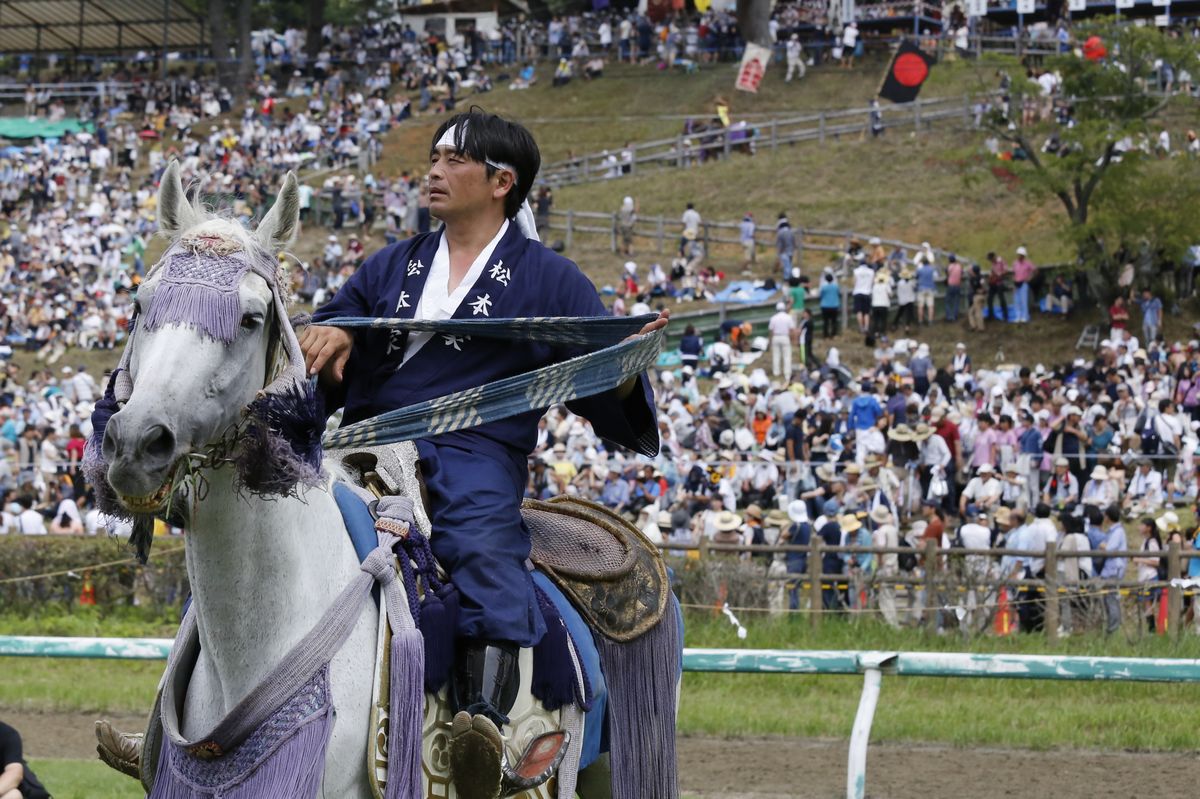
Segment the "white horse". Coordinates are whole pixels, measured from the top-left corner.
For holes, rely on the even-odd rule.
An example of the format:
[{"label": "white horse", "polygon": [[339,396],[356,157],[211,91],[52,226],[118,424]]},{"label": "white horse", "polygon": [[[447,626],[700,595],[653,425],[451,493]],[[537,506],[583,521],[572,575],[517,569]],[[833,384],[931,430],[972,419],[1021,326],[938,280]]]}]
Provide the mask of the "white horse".
[{"label": "white horse", "polygon": [[[296,179],[289,173],[272,209],[253,233],[229,220],[209,215],[185,198],[176,163],[165,171],[158,194],[159,229],[172,240],[166,259],[183,252],[192,268],[203,271],[205,257],[247,260],[256,264],[218,296],[208,292],[200,310],[180,314],[166,268],[157,266],[137,292],[139,323],[129,342],[117,383],[120,409],[103,425],[101,471],[93,481],[112,492],[124,508],[141,515],[185,514],[186,560],[200,649],[184,698],[178,734],[194,741],[226,718],[315,626],[345,587],[360,574],[360,565],[326,475],[276,499],[245,491],[236,471],[196,457],[213,451],[243,419],[247,408],[282,375],[303,386],[302,356],[279,295],[286,291],[277,273],[277,253],[293,238],[298,225],[299,201]],[[368,765],[379,611],[369,600],[346,640],[329,664],[329,683],[337,716],[326,750],[322,797],[372,797]],[[624,681],[632,708],[652,708],[653,724],[634,710],[615,720],[611,703],[607,722],[613,738],[654,744],[624,748],[650,750],[659,763],[626,768],[626,784],[592,778],[598,796],[674,798],[674,691],[668,706],[657,706],[647,696],[646,664],[630,658],[629,679],[610,683],[610,698]],[[430,737],[438,706],[427,712],[422,757],[428,782],[444,746]],[[658,787],[637,784],[657,772],[670,774]],[[437,796],[454,797],[453,787],[442,785]],[[661,662],[677,661],[677,653],[663,651]],[[646,731],[653,725],[663,737]],[[551,796],[542,788],[534,796]]]},{"label": "white horse", "polygon": [[[346,584],[359,573],[359,564],[339,510],[326,484],[271,501],[236,490],[232,469],[203,469],[208,493],[188,499],[186,564],[202,649],[186,693],[181,734],[190,739],[210,730],[245,698],[315,624]],[[170,323],[135,332],[128,361],[132,390],[120,411],[109,420],[104,440],[109,482],[127,508],[144,512],[161,511],[175,487],[190,493],[191,485],[173,486],[182,461],[201,451],[238,421],[242,411],[270,381],[272,329],[288,328],[288,321],[277,317],[271,289],[262,277],[250,272],[237,288],[241,328],[229,344],[204,335],[192,325]],[[378,612],[371,602],[329,666],[338,717],[327,750],[323,795],[334,797],[370,797],[366,759]],[[272,258],[293,237],[298,224],[299,203],[296,179],[289,174],[274,206],[253,234],[228,219],[207,218],[186,199],[175,164],[165,172],[158,195],[159,229],[177,242],[183,234],[241,250],[246,257]],[[161,272],[150,275],[137,292],[138,311],[144,315],[153,301]]]}]

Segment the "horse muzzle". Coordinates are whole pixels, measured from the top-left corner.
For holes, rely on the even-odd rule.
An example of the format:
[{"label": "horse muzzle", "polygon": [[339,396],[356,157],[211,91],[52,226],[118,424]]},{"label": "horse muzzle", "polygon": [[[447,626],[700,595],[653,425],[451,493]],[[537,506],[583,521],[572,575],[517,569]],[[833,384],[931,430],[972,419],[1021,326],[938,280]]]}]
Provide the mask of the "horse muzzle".
[{"label": "horse muzzle", "polygon": [[114,415],[106,426],[102,446],[103,455],[109,465],[107,479],[123,505],[133,512],[152,513],[164,507],[169,499],[178,462],[181,456],[177,437],[169,425],[153,417],[138,421],[126,416],[123,410]]}]

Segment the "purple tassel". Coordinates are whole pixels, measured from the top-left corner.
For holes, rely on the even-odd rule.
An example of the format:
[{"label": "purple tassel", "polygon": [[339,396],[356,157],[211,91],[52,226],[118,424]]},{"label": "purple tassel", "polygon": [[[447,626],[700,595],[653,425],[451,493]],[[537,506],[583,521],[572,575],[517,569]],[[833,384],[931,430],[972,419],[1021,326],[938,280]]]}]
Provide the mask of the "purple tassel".
[{"label": "purple tassel", "polygon": [[277,391],[265,392],[251,403],[248,409],[250,421],[241,437],[235,458],[240,486],[252,493],[263,495],[286,495],[297,485],[313,486],[320,482],[322,457],[321,436],[324,429],[324,418],[319,397],[310,381],[297,381]]},{"label": "purple tassel", "polygon": [[539,587],[535,586],[538,603],[547,627],[545,635],[533,648],[533,667],[531,693],[550,711],[558,710],[565,705],[576,703],[585,711],[590,707],[589,697],[578,697],[578,682],[575,671],[575,666],[571,656],[569,634],[556,607],[546,594]]},{"label": "purple tassel", "polygon": [[111,375],[102,398],[95,404],[91,417],[93,433],[86,443],[81,467],[86,483],[93,488],[97,507],[101,512],[113,517],[128,520],[132,518],[128,510],[119,503],[108,481],[107,474],[108,464],[103,455],[102,446],[108,422],[119,410],[120,406],[115,397],[115,384],[122,369],[117,368]]},{"label": "purple tassel", "polygon": [[637,639],[626,643],[615,642],[601,635],[595,637],[609,693],[608,725],[611,754],[611,799],[675,799],[679,796],[675,736],[676,710],[676,684],[680,668],[681,622],[673,595],[671,604],[657,625]]},{"label": "purple tassel", "polygon": [[457,624],[459,605],[458,590],[446,583],[436,591],[427,591],[421,604],[419,626],[424,642],[424,685],[427,693],[436,694],[448,681],[453,667],[455,651],[455,631]]},{"label": "purple tassel", "polygon": [[393,630],[391,649],[389,727],[387,741],[388,775],[384,799],[423,799],[421,757],[424,709],[424,659],[422,635],[417,629]]}]

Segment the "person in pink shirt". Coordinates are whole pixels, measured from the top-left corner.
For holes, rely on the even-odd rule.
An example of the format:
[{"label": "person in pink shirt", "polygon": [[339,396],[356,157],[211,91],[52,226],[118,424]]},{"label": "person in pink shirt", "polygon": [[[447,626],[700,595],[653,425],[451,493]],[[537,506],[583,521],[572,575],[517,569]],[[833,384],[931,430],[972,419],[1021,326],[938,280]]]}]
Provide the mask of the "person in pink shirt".
[{"label": "person in pink shirt", "polygon": [[1027,251],[1023,245],[1017,248],[1017,257],[1012,266],[1012,272],[1015,288],[1014,295],[1015,317],[1014,321],[1018,323],[1028,323],[1030,319],[1029,309],[1031,290],[1031,284],[1037,276],[1037,266],[1028,258]]},{"label": "person in pink shirt", "polygon": [[995,450],[999,435],[994,425],[994,421],[988,413],[982,413],[976,418],[979,431],[976,436],[970,465],[976,470],[984,464],[995,466]]},{"label": "person in pink shirt", "polygon": [[946,270],[946,293],[945,297],[946,321],[951,322],[957,321],[962,294],[962,284],[963,270],[962,265],[955,254],[949,254]]}]

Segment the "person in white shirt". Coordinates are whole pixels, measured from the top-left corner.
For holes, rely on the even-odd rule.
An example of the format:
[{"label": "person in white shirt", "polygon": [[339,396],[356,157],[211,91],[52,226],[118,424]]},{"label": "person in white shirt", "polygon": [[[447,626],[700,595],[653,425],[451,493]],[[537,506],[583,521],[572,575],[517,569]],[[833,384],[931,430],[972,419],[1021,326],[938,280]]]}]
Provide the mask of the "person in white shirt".
[{"label": "person in white shirt", "polygon": [[[965,563],[967,582],[967,593],[965,601],[966,615],[962,620],[967,629],[973,629],[974,616],[978,603],[977,587],[993,578],[994,562],[988,555],[970,554],[965,557]],[[958,537],[963,548],[971,550],[978,549],[988,549],[991,545],[991,530],[982,523],[982,519],[976,506],[970,505],[967,510],[964,524],[959,528]]]},{"label": "person in white shirt", "polygon": [[27,495],[22,495],[17,501],[22,510],[17,519],[17,530],[24,535],[47,535],[47,529],[45,521],[41,514],[33,509],[33,499]]},{"label": "person in white shirt", "polygon": [[857,23],[853,20],[848,23],[843,31],[842,38],[842,51],[841,66],[848,69],[853,67],[853,61],[858,40],[859,33]]},{"label": "person in white shirt", "polygon": [[1001,504],[1010,508],[1025,508],[1028,503],[1028,490],[1025,478],[1020,473],[1020,468],[1016,461],[1012,461],[1005,467],[1002,479]]},{"label": "person in white shirt", "polygon": [[960,514],[965,514],[968,504],[974,503],[981,512],[986,512],[999,505],[1003,490],[1000,480],[996,479],[992,465],[985,463],[980,466],[976,476],[969,481],[960,498]]},{"label": "person in white shirt", "polygon": [[852,296],[860,332],[865,334],[869,328],[870,320],[872,291],[875,278],[875,271],[864,260],[852,271],[853,283]]},{"label": "person in white shirt", "polygon": [[1088,481],[1084,487],[1081,500],[1084,505],[1092,505],[1102,509],[1107,507],[1117,500],[1117,490],[1109,478],[1107,467],[1098,464],[1093,468]]},{"label": "person in white shirt", "polygon": [[693,203],[689,202],[681,217],[681,221],[683,228],[679,246],[680,256],[685,256],[685,248],[689,240],[695,240],[699,235],[699,230],[702,220],[698,211],[696,211]]},{"label": "person in white shirt", "polygon": [[[1038,552],[1044,552],[1049,542],[1058,542],[1058,530],[1051,518],[1051,508],[1045,503],[1039,503],[1035,511],[1035,518],[1028,526],[1025,539],[1025,548]],[[1040,577],[1044,577],[1045,563],[1045,558],[1032,557],[1029,567],[1033,575]]]},{"label": "person in white shirt", "polygon": [[1041,501],[1050,506],[1059,509],[1071,507],[1079,501],[1080,495],[1080,488],[1078,479],[1069,470],[1069,462],[1067,458],[1060,456],[1054,460],[1054,472],[1046,483]]},{"label": "person in white shirt", "polygon": [[768,323],[772,356],[772,376],[789,379],[792,372],[792,345],[795,329],[795,322],[787,311],[785,303],[779,301],[776,305],[776,312],[770,319]]},{"label": "person in white shirt", "polygon": [[1130,480],[1122,504],[1129,514],[1136,515],[1155,512],[1163,503],[1163,487],[1162,474],[1154,469],[1151,461],[1147,458],[1141,458],[1137,463],[1137,468]]},{"label": "person in white shirt", "polygon": [[792,34],[786,46],[786,52],[787,68],[785,82],[791,82],[794,72],[800,78],[804,78],[806,74],[806,66],[803,57],[803,49],[797,34]]}]

